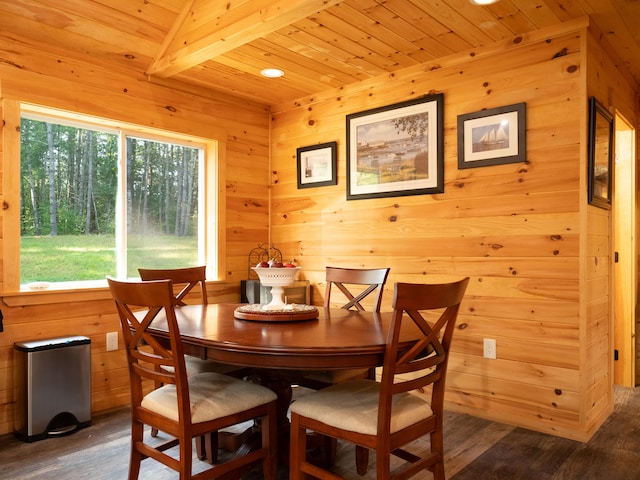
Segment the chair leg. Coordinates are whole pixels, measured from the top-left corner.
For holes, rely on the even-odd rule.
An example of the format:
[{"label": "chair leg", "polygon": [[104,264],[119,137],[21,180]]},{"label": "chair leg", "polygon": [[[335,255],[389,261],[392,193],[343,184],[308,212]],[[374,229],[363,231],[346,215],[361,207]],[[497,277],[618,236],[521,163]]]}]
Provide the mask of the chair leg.
[{"label": "chair leg", "polygon": [[356,445],[355,449],[356,463],[357,473],[362,476],[366,475],[368,467],[369,455],[369,449],[358,445]]},{"label": "chair leg", "polygon": [[202,436],[195,437],[195,441],[197,457],[199,460],[203,460],[207,459],[206,442],[206,435],[202,435]]},{"label": "chair leg", "polygon": [[431,453],[436,453],[438,456],[438,461],[434,465],[432,470],[434,478],[434,480],[445,480],[444,459],[443,461],[444,453],[443,439],[442,428],[441,424],[435,431],[431,433],[430,437],[431,449]]},{"label": "chair leg", "polygon": [[322,436],[322,449],[324,457],[324,464],[329,467],[335,465],[336,458],[337,454],[337,439],[327,436]]},{"label": "chair leg", "polygon": [[263,416],[261,419],[262,441],[262,448],[269,448],[268,453],[263,462],[263,474],[264,480],[276,480],[277,475],[278,457],[278,436],[276,423],[277,409],[275,402],[268,407],[267,416]]},{"label": "chair leg", "polygon": [[136,444],[143,441],[144,430],[144,426],[141,422],[132,421],[131,436],[131,448],[128,480],[136,480],[138,479],[141,463],[143,456],[140,451],[136,448]]},{"label": "chair leg", "polygon": [[300,470],[301,469],[301,465],[306,459],[307,440],[306,429],[300,427],[299,418],[296,414],[292,414],[290,433],[290,459],[289,480],[301,480],[304,478]]},{"label": "chair leg", "polygon": [[201,460],[206,461],[212,465],[218,462],[218,451],[219,447],[218,440],[218,436],[217,432],[212,432],[195,438],[197,457]]},{"label": "chair leg", "polygon": [[434,480],[445,480],[445,477],[444,464],[441,460],[434,465],[433,470],[433,476]]},{"label": "chair leg", "polygon": [[178,472],[180,480],[185,479],[191,478],[192,474],[192,443],[191,439],[181,437],[179,440],[179,459]]},{"label": "chair leg", "polygon": [[140,464],[142,457],[139,452],[135,453],[132,451],[130,460],[129,469],[129,473],[128,480],[138,480],[139,474],[141,464]]},{"label": "chair leg", "polygon": [[376,451],[376,478],[380,479],[385,478],[389,478],[391,470],[391,456],[388,450],[386,451]]}]

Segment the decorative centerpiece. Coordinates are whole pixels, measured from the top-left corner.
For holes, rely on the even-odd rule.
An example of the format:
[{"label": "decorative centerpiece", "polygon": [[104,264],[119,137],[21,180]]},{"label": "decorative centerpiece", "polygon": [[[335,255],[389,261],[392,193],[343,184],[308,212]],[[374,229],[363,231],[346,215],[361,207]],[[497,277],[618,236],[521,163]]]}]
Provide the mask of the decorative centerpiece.
[{"label": "decorative centerpiece", "polygon": [[265,266],[260,265],[252,268],[259,277],[261,283],[266,286],[270,286],[272,299],[270,303],[264,305],[256,304],[242,305],[236,308],[234,314],[237,319],[270,322],[291,322],[314,319],[318,318],[318,311],[316,307],[308,305],[288,304],[283,301],[284,287],[291,285],[300,268],[290,263],[284,263],[273,261],[269,263],[264,262]]},{"label": "decorative centerpiece", "polygon": [[292,264],[283,264],[280,262],[275,262],[270,265],[266,262],[262,262],[251,270],[255,271],[263,285],[271,287],[271,293],[272,299],[270,303],[262,306],[262,310],[273,311],[291,309],[294,307],[286,304],[283,300],[284,287],[288,286],[292,284],[300,268]]},{"label": "decorative centerpiece", "polygon": [[319,313],[316,307],[310,305],[292,304],[284,305],[284,308],[280,310],[264,310],[265,305],[255,304],[246,304],[236,308],[234,314],[235,318],[242,320],[246,320],[266,322],[296,322],[317,319]]},{"label": "decorative centerpiece", "polygon": [[251,250],[248,260],[248,281],[252,281],[252,277],[259,279],[261,287],[271,287],[271,300],[268,304],[258,303],[248,303],[238,306],[234,312],[235,319],[265,322],[294,322],[317,319],[318,311],[315,306],[303,304],[288,303],[283,299],[284,288],[293,284],[300,267],[294,264],[294,260],[288,261],[283,261],[281,251],[272,245],[264,243]]}]

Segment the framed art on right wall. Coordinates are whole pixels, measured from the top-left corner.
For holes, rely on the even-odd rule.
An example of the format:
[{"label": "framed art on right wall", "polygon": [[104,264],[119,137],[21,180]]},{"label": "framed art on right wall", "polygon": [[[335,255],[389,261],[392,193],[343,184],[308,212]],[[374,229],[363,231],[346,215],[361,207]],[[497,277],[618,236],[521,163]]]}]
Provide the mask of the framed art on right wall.
[{"label": "framed art on right wall", "polygon": [[458,140],[458,168],[462,169],[501,164],[524,162],[526,158],[526,103],[517,104],[483,110],[458,116],[457,126]]},{"label": "framed art on right wall", "polygon": [[594,96],[589,99],[589,129],[588,152],[588,203],[606,209],[611,209],[612,175],[613,122],[613,116]]}]

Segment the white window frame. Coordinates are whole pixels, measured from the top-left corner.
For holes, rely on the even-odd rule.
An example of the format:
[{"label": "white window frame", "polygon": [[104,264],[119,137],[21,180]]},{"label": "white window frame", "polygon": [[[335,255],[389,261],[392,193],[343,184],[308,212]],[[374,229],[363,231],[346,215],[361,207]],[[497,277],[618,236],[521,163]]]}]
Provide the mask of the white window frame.
[{"label": "white window frame", "polygon": [[[220,156],[222,150],[219,141],[110,120],[102,118],[24,103],[19,103],[20,117],[81,128],[92,129],[113,133],[119,135],[118,150],[119,161],[118,190],[116,205],[116,224],[117,274],[118,278],[124,278],[126,270],[126,205],[122,205],[126,197],[125,193],[126,183],[126,137],[131,136],[147,140],[165,142],[201,149],[203,157],[199,164],[198,247],[198,263],[207,265],[207,280],[220,280],[224,267],[221,249],[223,232],[220,223],[224,209],[224,204],[221,187],[224,183],[222,164]],[[13,272],[4,270],[5,278],[9,277],[16,280],[4,283],[4,291],[28,291],[29,287],[19,285],[20,277],[20,263],[19,258],[16,266],[10,268]],[[106,286],[106,280],[93,281],[62,282],[50,284],[52,289],[68,289]],[[18,167],[15,173],[18,186],[15,204],[19,205],[20,184],[19,180],[20,166],[19,144],[17,154]],[[17,238],[9,241],[19,246],[20,240],[20,229],[16,230]],[[20,213],[18,208],[17,215],[20,224]]]}]

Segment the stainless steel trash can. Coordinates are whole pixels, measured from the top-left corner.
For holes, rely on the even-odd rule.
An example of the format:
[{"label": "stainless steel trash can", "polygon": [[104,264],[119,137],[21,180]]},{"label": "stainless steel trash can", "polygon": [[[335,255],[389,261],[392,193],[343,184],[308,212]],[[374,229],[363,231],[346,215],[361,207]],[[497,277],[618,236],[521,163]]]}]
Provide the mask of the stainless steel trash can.
[{"label": "stainless steel trash can", "polygon": [[90,338],[82,336],[71,336],[56,338],[14,343],[16,400],[14,431],[17,437],[25,441],[30,442],[53,436],[70,433],[91,423],[91,373]]}]

